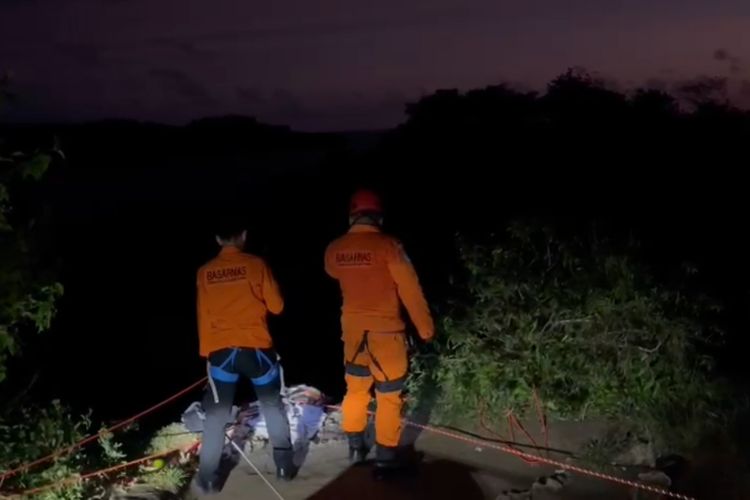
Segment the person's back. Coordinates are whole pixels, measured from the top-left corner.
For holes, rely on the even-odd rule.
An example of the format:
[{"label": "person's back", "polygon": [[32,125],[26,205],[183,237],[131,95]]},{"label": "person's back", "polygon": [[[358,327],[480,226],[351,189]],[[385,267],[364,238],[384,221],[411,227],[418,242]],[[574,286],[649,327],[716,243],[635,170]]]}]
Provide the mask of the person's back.
[{"label": "person's back", "polygon": [[253,384],[267,427],[279,478],[289,480],[296,476],[297,468],[293,461],[293,452],[286,413],[281,397],[281,369],[267,326],[266,317],[268,313],[279,314],[283,308],[283,300],[270,269],[262,259],[242,251],[246,240],[246,232],[237,223],[229,222],[228,226],[221,229],[216,239],[221,248],[219,255],[200,268],[197,274],[197,304],[200,356],[206,358],[210,390],[204,396],[203,407],[205,415],[198,473],[193,484],[199,493],[215,493],[220,483],[218,472],[225,435],[225,426],[229,419],[237,383],[241,375],[249,379]]},{"label": "person's back", "polygon": [[397,249],[397,241],[382,233],[373,226],[363,225],[354,225],[350,232],[333,242],[329,247],[326,268],[329,274],[339,281],[343,297],[342,314],[342,321],[355,328],[358,323],[366,330],[393,331],[401,331],[405,327],[399,313],[400,305],[397,286],[389,271],[389,262],[394,260]]},{"label": "person's back", "polygon": [[392,469],[397,465],[396,452],[401,431],[401,395],[408,368],[405,325],[400,313],[400,302],[404,304],[421,337],[429,341],[434,333],[433,321],[415,271],[398,240],[381,232],[381,203],[374,193],[361,191],[354,194],[350,211],[350,231],[327,246],[325,258],[325,271],[339,282],[343,298],[342,317],[347,392],[342,405],[343,417],[342,428],[349,435],[350,457],[355,462],[363,460],[367,453],[364,442],[364,432],[367,422],[367,407],[370,400],[370,389],[374,382],[377,401],[376,421],[377,465],[380,471]]},{"label": "person's back", "polygon": [[205,356],[214,351],[228,347],[270,348],[272,343],[267,324],[267,313],[280,314],[283,309],[283,301],[269,268],[261,258],[243,252],[235,246],[224,246],[219,255],[201,268],[198,273],[198,301],[200,341],[200,355]]}]

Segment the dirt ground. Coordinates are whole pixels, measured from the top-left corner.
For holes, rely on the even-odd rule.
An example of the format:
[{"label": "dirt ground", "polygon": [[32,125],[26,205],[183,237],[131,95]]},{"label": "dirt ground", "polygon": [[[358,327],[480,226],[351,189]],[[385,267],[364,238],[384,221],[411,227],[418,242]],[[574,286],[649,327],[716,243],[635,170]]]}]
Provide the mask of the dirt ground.
[{"label": "dirt ground", "polygon": [[[536,479],[555,473],[554,467],[530,465],[513,456],[488,446],[481,446],[408,426],[404,431],[402,443],[411,444],[424,455],[415,474],[394,480],[376,481],[372,476],[372,465],[350,467],[347,457],[347,444],[342,439],[312,446],[297,478],[287,484],[275,480],[275,468],[268,451],[259,449],[249,454],[250,459],[278,490],[284,500],[325,500],[352,499],[356,500],[447,499],[470,500],[655,500],[663,497],[634,490],[625,486],[577,474],[569,474],[562,488],[555,491],[545,488],[532,488]],[[694,460],[674,485],[675,489],[699,500],[746,500],[750,498],[750,475],[742,461],[728,456],[725,446],[715,452],[705,451],[703,458]],[[217,500],[279,500],[248,464],[240,462],[231,472],[221,493],[211,497]],[[564,450],[580,450],[587,441],[605,428],[607,424],[595,423],[555,422],[550,428],[550,447]],[[538,444],[545,441],[531,421],[526,427]],[[637,471],[623,470],[614,474],[625,479],[636,480]],[[564,455],[552,456],[564,462]],[[508,494],[519,489],[520,493]],[[190,500],[197,498],[188,494]]]},{"label": "dirt ground", "polygon": [[[552,468],[530,466],[516,458],[491,449],[479,449],[469,444],[425,433],[417,441],[417,449],[425,454],[416,475],[388,481],[373,480],[370,466],[348,466],[346,442],[336,442],[312,447],[298,477],[288,484],[275,481],[273,464],[267,451],[258,450],[248,455],[250,459],[272,483],[285,500],[303,499],[322,500],[354,499],[358,500],[445,499],[476,500],[497,499],[503,491],[514,489],[521,490],[529,489],[536,478],[554,472]],[[560,492],[535,491],[531,499],[536,500],[559,499],[573,499],[592,500],[596,499],[629,500],[633,498],[627,488],[577,476],[571,477]],[[247,464],[240,463],[231,473],[221,493],[211,497],[217,500],[279,500]]]}]

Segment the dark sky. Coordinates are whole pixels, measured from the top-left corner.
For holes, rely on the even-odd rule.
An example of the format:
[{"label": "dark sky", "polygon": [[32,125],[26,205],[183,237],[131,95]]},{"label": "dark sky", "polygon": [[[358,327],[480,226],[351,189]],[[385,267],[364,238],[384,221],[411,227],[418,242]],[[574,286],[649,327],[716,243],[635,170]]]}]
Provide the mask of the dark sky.
[{"label": "dark sky", "polygon": [[307,131],[389,127],[403,119],[403,103],[437,88],[454,87],[465,89],[506,81],[521,87],[538,89],[569,66],[583,66],[625,89],[642,84],[665,85],[706,75],[726,77],[731,98],[744,105],[750,103],[750,0],[385,0],[364,2],[352,0],[281,1],[227,0],[0,0],[0,71],[11,71],[14,91],[23,98],[5,113],[5,119],[42,120],[78,120],[107,117],[133,118],[181,123],[200,116],[233,113],[254,115],[264,121],[288,124]]}]

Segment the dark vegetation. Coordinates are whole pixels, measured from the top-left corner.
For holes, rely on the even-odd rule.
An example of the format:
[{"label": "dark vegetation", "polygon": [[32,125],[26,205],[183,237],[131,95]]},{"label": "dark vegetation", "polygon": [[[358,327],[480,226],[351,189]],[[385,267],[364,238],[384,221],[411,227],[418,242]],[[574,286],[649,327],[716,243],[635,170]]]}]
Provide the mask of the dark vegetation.
[{"label": "dark vegetation", "polygon": [[[690,429],[691,438],[732,417],[733,404],[746,388],[742,367],[749,297],[745,206],[750,116],[717,97],[711,85],[687,89],[678,97],[651,89],[624,94],[607,88],[584,73],[573,70],[552,81],[544,95],[521,93],[501,85],[468,92],[440,91],[407,106],[407,120],[394,130],[380,133],[303,134],[238,117],[203,119],[184,127],[117,121],[72,125],[0,126],[3,212],[0,323],[0,367],[7,376],[0,386],[3,404],[1,469],[9,468],[60,446],[97,427],[71,416],[92,411],[97,424],[121,419],[202,377],[194,321],[194,271],[213,254],[212,227],[216,214],[229,209],[247,214],[252,249],[268,258],[287,298],[287,313],[271,324],[290,382],[312,383],[335,397],[342,393],[337,291],[321,270],[325,244],[346,228],[346,200],[353,186],[370,185],[386,194],[388,229],[403,239],[442,324],[441,357],[425,358],[414,384],[434,376],[450,388],[446,409],[484,404],[514,408],[536,387],[557,417],[577,418],[583,415],[632,416],[663,436],[666,448],[679,446],[664,428]],[[42,474],[28,474],[3,486],[10,489],[43,483],[99,458],[75,456]],[[149,429],[175,419],[188,400],[142,424]],[[721,377],[731,379],[736,399],[729,399]],[[512,363],[503,362],[510,351],[517,354]],[[607,369],[618,377],[596,377]],[[77,498],[77,489],[60,498]]]}]

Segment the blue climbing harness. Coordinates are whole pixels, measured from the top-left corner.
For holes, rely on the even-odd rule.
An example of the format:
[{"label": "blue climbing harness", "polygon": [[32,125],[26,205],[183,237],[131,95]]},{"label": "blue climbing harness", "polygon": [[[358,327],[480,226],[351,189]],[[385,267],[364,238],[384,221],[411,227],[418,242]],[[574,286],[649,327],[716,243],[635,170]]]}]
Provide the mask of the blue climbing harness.
[{"label": "blue climbing harness", "polygon": [[213,380],[229,383],[235,383],[240,378],[238,373],[225,370],[225,367],[231,363],[231,367],[234,367],[236,356],[239,351],[239,348],[233,348],[229,356],[218,366],[210,365],[210,375]]},{"label": "blue climbing harness", "polygon": [[256,350],[256,354],[260,368],[263,367],[263,360],[269,365],[269,370],[262,376],[250,379],[255,386],[262,386],[270,384],[279,378],[280,369],[278,361],[272,362],[261,350]]},{"label": "blue climbing harness", "polygon": [[[218,366],[210,365],[210,375],[213,380],[229,383],[236,383],[239,378],[239,373],[228,371],[227,367],[234,368],[236,358],[239,348],[233,348],[229,356]],[[256,378],[251,378],[252,383],[256,386],[261,386],[269,384],[279,378],[280,372],[280,367],[278,361],[274,362],[264,353],[260,350],[256,349],[256,354],[259,365],[262,368],[265,362],[269,367],[268,371]]]}]

